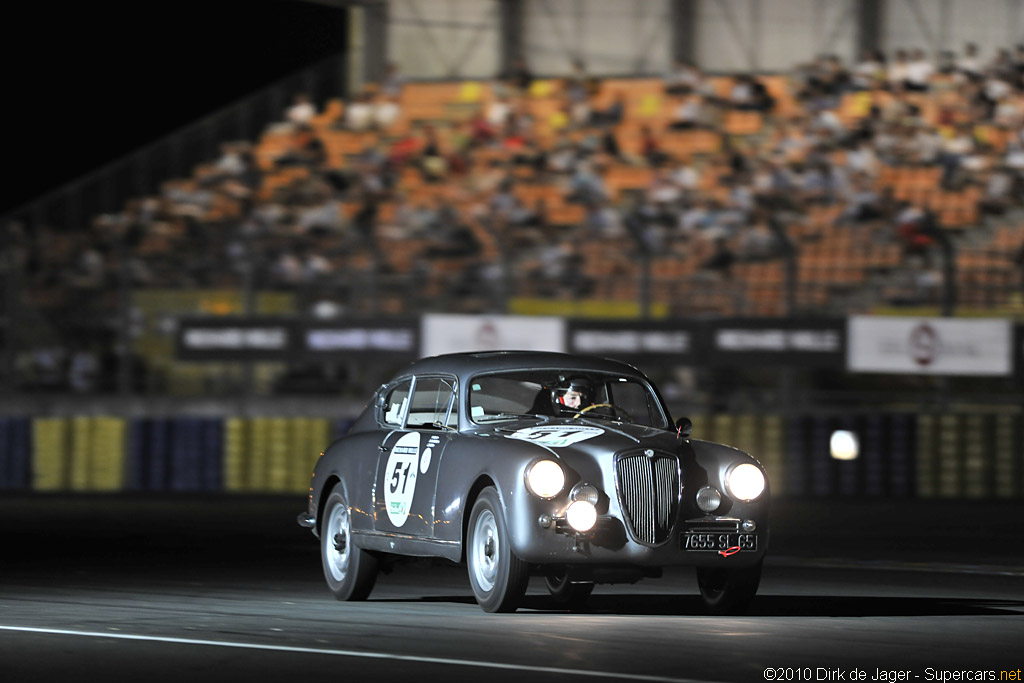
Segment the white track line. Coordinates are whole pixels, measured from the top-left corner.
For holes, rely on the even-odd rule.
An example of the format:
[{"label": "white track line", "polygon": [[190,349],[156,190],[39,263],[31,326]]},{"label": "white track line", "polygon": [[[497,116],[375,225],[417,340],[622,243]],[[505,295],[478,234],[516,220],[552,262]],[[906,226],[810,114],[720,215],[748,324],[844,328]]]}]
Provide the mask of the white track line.
[{"label": "white track line", "polygon": [[709,683],[694,679],[676,678],[638,674],[511,664],[374,652],[334,649],[287,646],[240,642],[206,640],[131,634],[116,632],[98,632],[45,628],[0,625],[0,631],[127,640],[185,645],[192,645],[246,649],[279,652],[364,658],[506,670],[537,673],[541,673],[664,683]]}]

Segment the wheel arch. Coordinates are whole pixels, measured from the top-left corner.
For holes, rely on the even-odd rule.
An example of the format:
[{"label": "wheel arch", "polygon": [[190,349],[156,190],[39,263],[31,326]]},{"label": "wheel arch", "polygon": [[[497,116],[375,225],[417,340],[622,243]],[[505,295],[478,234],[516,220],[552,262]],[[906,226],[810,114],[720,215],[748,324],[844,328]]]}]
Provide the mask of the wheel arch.
[{"label": "wheel arch", "polygon": [[468,532],[468,527],[473,507],[481,492],[488,487],[494,488],[500,497],[500,492],[491,476],[486,474],[482,474],[477,477],[466,496],[466,502],[463,508],[463,513],[461,523],[460,552],[460,562],[466,562],[466,540]]},{"label": "wheel arch", "polygon": [[341,481],[340,477],[335,474],[331,474],[326,480],[320,494],[317,506],[317,516],[315,528],[318,536],[321,530],[324,513],[325,503],[333,490]]}]

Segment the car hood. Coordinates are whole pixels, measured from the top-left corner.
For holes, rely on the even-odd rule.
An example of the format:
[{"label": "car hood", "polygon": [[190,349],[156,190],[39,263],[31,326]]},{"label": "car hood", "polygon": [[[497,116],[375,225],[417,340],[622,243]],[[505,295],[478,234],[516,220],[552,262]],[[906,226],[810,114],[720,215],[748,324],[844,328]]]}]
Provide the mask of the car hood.
[{"label": "car hood", "polygon": [[487,427],[481,432],[496,437],[532,444],[564,458],[572,453],[584,453],[593,456],[608,455],[624,451],[650,448],[677,453],[686,442],[679,440],[675,433],[642,425],[588,418],[556,418],[542,421],[522,420]]}]

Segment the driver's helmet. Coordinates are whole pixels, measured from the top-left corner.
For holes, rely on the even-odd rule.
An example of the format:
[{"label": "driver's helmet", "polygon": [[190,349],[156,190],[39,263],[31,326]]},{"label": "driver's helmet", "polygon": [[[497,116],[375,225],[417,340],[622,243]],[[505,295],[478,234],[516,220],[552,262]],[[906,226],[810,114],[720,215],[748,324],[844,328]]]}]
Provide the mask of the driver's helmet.
[{"label": "driver's helmet", "polygon": [[552,391],[552,400],[557,412],[576,412],[593,404],[594,394],[594,387],[592,382],[584,377],[570,377],[562,382]]}]

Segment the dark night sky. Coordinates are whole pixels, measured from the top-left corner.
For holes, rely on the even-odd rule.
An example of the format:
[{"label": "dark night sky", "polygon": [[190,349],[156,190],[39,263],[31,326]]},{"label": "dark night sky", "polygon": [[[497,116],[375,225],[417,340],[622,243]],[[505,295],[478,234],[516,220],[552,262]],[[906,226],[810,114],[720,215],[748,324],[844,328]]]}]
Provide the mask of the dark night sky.
[{"label": "dark night sky", "polygon": [[187,124],[290,73],[343,50],[346,38],[345,11],[299,0],[176,0],[163,3],[102,4],[22,3],[7,23],[8,38],[1,48],[5,67],[4,146],[8,171],[0,202],[0,214]]}]

